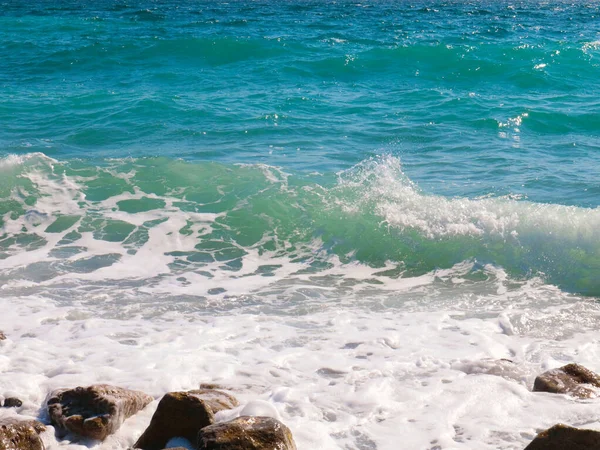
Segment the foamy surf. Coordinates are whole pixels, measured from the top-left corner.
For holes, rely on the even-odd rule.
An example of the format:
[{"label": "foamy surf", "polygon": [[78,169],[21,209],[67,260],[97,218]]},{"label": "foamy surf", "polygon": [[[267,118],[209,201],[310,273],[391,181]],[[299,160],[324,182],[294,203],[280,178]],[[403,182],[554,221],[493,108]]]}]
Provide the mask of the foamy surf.
[{"label": "foamy surf", "polygon": [[[200,383],[211,382],[230,387],[243,403],[240,410],[226,413],[224,420],[246,408],[254,411],[262,401],[291,428],[299,448],[397,449],[399,432],[403,435],[402,448],[522,449],[539,430],[559,422],[600,429],[596,403],[530,391],[533,379],[541,371],[575,360],[595,369],[600,347],[595,337],[600,311],[597,304],[582,298],[572,297],[536,281],[516,287],[499,273],[493,292],[481,292],[478,287],[420,286],[395,294],[396,301],[364,297],[363,303],[313,306],[309,314],[277,311],[249,304],[236,310],[220,310],[205,304],[205,315],[163,299],[161,315],[143,319],[144,307],[136,318],[103,318],[84,302],[51,300],[39,294],[19,297],[3,297],[3,327],[9,339],[3,342],[0,379],[5,395],[19,395],[25,403],[18,413],[36,417],[48,392],[55,388],[104,382],[142,390],[158,398],[167,391],[196,388]],[[156,403],[124,423],[122,429],[95,448],[126,449],[143,432]],[[93,443],[56,440],[51,432],[43,435],[47,448],[85,448]],[[446,283],[462,285],[469,282],[457,278]],[[434,291],[438,291],[438,300],[429,301]],[[116,306],[108,300],[106,310]]]},{"label": "foamy surf", "polygon": [[[560,421],[583,427],[600,428],[594,403],[530,392],[534,376],[542,371],[574,360],[594,369],[600,348],[595,337],[600,311],[593,299],[564,291],[594,293],[596,283],[591,262],[597,250],[598,210],[542,204],[508,198],[447,198],[425,194],[403,174],[399,159],[388,156],[368,160],[330,180],[320,175],[303,176],[265,165],[230,166],[163,159],[110,160],[97,167],[82,161],[61,162],[39,155],[3,159],[1,260],[2,329],[9,337],[2,345],[0,382],[6,395],[17,394],[25,401],[19,413],[37,417],[46,395],[55,388],[104,382],[143,390],[157,398],[169,391],[194,388],[208,381],[232,387],[243,403],[240,409],[223,414],[223,420],[243,411],[269,411],[291,427],[299,448],[396,449],[401,435],[404,448],[522,449],[540,430]],[[50,431],[43,436],[48,448],[127,448],[140,436],[156,406],[156,401],[103,443],[57,441]]]},{"label": "foamy surf", "polygon": [[254,294],[279,283],[303,284],[308,276],[328,275],[385,286],[399,277],[408,280],[439,269],[448,269],[464,261],[500,267],[516,279],[539,277],[566,290],[592,295],[599,292],[595,262],[600,251],[600,210],[538,203],[506,197],[492,198],[448,198],[424,193],[403,174],[399,159],[390,156],[371,159],[338,174],[337,178],[287,173],[278,168],[262,165],[225,165],[214,163],[195,163],[158,158],[105,161],[98,167],[82,161],[60,162],[38,154],[24,158],[8,157],[2,161],[3,173],[0,254],[0,284],[7,288],[33,283],[46,287],[70,284],[113,282],[143,283],[146,292],[176,292],[181,295],[222,296]]}]

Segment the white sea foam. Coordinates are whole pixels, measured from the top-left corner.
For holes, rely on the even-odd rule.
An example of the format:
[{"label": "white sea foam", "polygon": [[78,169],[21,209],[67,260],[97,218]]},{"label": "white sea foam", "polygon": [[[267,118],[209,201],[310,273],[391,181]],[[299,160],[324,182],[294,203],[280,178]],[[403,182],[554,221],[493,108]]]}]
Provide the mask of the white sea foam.
[{"label": "white sea foam", "polygon": [[[594,302],[565,295],[543,284],[525,284],[511,289],[511,279],[494,281],[510,287],[503,293],[475,295],[469,292],[439,293],[440,288],[429,285],[427,295],[438,291],[437,302],[405,301],[402,308],[373,309],[367,300],[361,305],[341,307],[333,305],[307,315],[252,314],[251,309],[230,314],[198,315],[174,310],[152,320],[100,319],[74,303],[63,307],[41,296],[2,299],[2,326],[9,339],[1,342],[0,381],[3,395],[17,395],[25,401],[18,413],[35,417],[48,393],[55,388],[103,382],[141,389],[158,398],[167,391],[196,388],[200,383],[211,382],[230,387],[243,405],[218,417],[223,421],[240,414],[266,414],[280,417],[292,430],[299,448],[397,449],[402,436],[402,448],[522,449],[538,430],[558,422],[600,429],[597,400],[578,401],[558,395],[530,392],[535,374],[574,360],[597,371],[600,346],[595,336],[600,316],[600,308]],[[157,400],[102,444],[71,441],[57,442],[51,430],[43,435],[48,449],[69,448],[125,449],[141,434],[157,404]],[[461,269],[440,275],[446,277],[457,276]],[[569,332],[565,333],[564,322],[573,322]],[[3,409],[2,415],[14,413]]]},{"label": "white sea foam", "polygon": [[585,43],[584,43],[582,47],[582,50],[587,53],[588,52],[591,50],[598,50],[600,47],[600,41],[593,41]]},{"label": "white sea foam", "polygon": [[400,159],[388,156],[367,161],[353,169],[340,174],[340,186],[353,188],[362,193],[359,198],[359,202],[347,206],[348,210],[363,213],[370,205],[381,218],[383,224],[401,229],[416,229],[431,238],[450,236],[496,236],[505,239],[517,238],[521,235],[529,233],[544,233],[566,238],[597,240],[600,227],[600,208],[596,210],[558,205],[547,205],[514,200],[510,198],[449,198],[425,195],[403,174]]}]

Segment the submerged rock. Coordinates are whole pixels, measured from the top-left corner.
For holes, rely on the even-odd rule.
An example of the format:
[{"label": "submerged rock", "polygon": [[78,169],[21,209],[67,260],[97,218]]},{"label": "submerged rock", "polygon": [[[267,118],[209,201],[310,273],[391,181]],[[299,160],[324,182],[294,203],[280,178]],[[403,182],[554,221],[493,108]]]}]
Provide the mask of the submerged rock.
[{"label": "submerged rock", "polygon": [[592,430],[582,429],[575,428],[561,424],[557,424],[537,435],[535,439],[527,446],[525,450],[600,450],[600,432]]},{"label": "submerged rock", "polygon": [[52,423],[56,428],[59,435],[64,435],[69,431],[88,438],[103,440],[109,435],[115,432],[127,418],[139,411],[154,399],[141,391],[135,391],[108,385],[93,385],[88,387],[78,387],[74,389],[61,389],[53,392],[47,402],[49,415]]},{"label": "submerged rock", "polygon": [[35,420],[24,420],[2,419],[0,422],[0,450],[44,450],[45,448],[39,434],[45,430],[45,426],[41,423]]},{"label": "submerged rock", "polygon": [[228,422],[213,424],[202,429],[198,436],[198,450],[297,450],[291,432],[288,427],[279,421],[270,417],[242,416]]},{"label": "submerged rock", "polygon": [[181,436],[192,442],[196,442],[199,430],[214,423],[214,414],[225,409],[231,409],[239,404],[233,396],[221,391],[209,389],[201,389],[185,392],[175,392],[167,393],[161,400],[152,418],[149,426],[133,447],[148,450],[162,450],[171,438]]},{"label": "submerged rock", "polygon": [[22,406],[22,402],[20,399],[13,397],[9,397],[4,400],[3,407],[9,408],[10,407],[18,407]]},{"label": "submerged rock", "polygon": [[499,376],[507,379],[511,379],[519,382],[527,380],[527,372],[519,365],[508,359],[501,359],[497,360],[493,359],[483,359],[479,360],[465,360],[452,364],[452,368],[463,372],[467,374],[480,375],[478,374],[487,375]]},{"label": "submerged rock", "polygon": [[534,384],[533,391],[537,391],[566,394],[581,398],[586,398],[595,397],[600,391],[596,388],[600,388],[600,378],[597,374],[578,364],[569,364],[562,367],[545,372],[536,378]]}]

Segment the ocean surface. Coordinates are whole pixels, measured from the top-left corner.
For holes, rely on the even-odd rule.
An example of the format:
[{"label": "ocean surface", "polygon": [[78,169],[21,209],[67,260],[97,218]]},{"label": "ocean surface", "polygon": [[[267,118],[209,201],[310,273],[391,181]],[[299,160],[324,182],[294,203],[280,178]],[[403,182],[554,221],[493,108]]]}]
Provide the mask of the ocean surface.
[{"label": "ocean surface", "polygon": [[[25,1],[0,1],[0,328],[9,338],[0,343],[0,396],[16,395],[25,401],[18,411],[1,410],[0,416],[22,414],[45,419],[42,403],[52,389],[101,382],[144,390],[158,399],[166,392],[212,382],[231,387],[249,412],[274,414],[291,428],[299,449],[522,449],[541,430],[558,422],[600,430],[599,401],[530,392],[536,374],[574,361],[600,372],[600,4],[596,1],[249,1]],[[156,401],[103,443],[43,435],[48,449],[126,449],[142,433],[156,405]]]}]

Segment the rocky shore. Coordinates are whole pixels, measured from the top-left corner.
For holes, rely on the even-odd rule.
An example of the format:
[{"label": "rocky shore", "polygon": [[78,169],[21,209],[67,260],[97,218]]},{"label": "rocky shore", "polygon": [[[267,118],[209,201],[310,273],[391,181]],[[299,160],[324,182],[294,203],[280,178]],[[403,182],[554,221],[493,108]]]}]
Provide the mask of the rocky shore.
[{"label": "rocky shore", "polygon": [[[198,389],[186,391],[168,392],[161,398],[149,424],[130,449],[151,450],[161,450],[171,448],[182,450],[187,447],[174,447],[176,441],[200,450],[295,450],[296,446],[290,429],[267,410],[256,416],[243,408],[239,417],[222,421],[218,420],[218,413],[238,407],[239,402],[227,387],[216,385],[201,385]],[[88,386],[58,389],[50,393],[41,408],[42,412],[37,420],[27,416],[14,415],[0,419],[0,450],[45,450],[43,434],[53,432],[58,439],[73,438],[102,441],[118,430],[126,419],[133,416],[148,406],[155,399],[143,392],[106,384],[96,384]],[[572,363],[540,374],[535,380],[532,391],[565,395],[580,399],[595,398],[600,392],[600,376],[580,365]],[[524,450],[600,450],[600,431],[582,429],[559,423],[546,430],[540,431]],[[4,408],[21,408],[22,402],[18,397],[3,397],[1,404]],[[4,333],[0,332],[0,340],[5,339]]]},{"label": "rocky shore", "polygon": [[[226,422],[216,422],[215,413],[238,406],[238,400],[222,389],[199,389],[185,392],[171,392],[162,397],[148,427],[131,449],[152,450],[163,450],[173,438],[184,438],[197,449],[214,450],[224,449],[255,450],[296,450],[295,444],[289,428],[274,417],[260,416],[241,416]],[[63,438],[69,435],[100,441],[117,431],[124,421],[147,406],[154,399],[142,392],[109,385],[94,385],[69,389],[62,389],[52,392],[45,404],[50,422],[58,438]],[[0,420],[0,450],[45,450],[41,434],[47,431],[46,426],[38,420],[13,418]],[[5,401],[3,406],[10,407],[15,403]]]}]

